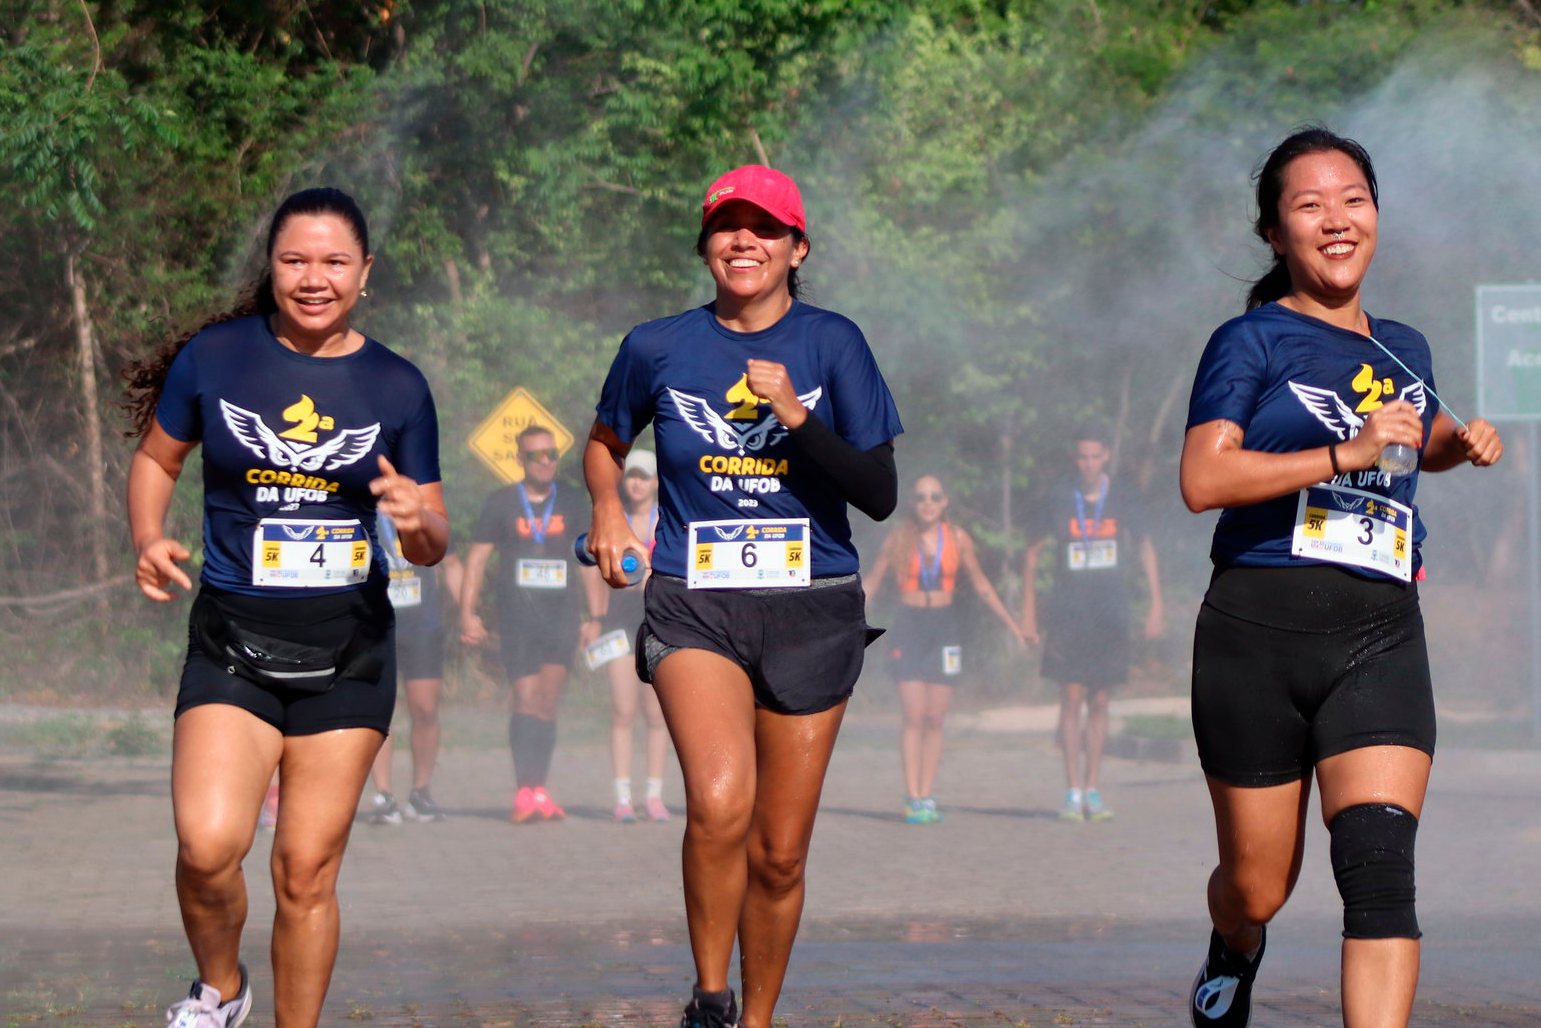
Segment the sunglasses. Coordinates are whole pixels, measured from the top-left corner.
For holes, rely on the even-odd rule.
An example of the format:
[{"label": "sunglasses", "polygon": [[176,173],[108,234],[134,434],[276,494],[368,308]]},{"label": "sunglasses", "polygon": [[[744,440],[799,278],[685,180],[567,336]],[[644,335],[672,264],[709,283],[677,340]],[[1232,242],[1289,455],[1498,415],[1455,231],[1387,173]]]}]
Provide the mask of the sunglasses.
[{"label": "sunglasses", "polygon": [[914,496],[914,502],[941,502],[946,499],[945,494],[938,492],[917,492]]},{"label": "sunglasses", "polygon": [[525,462],[556,462],[561,454],[556,447],[522,451],[519,458]]}]

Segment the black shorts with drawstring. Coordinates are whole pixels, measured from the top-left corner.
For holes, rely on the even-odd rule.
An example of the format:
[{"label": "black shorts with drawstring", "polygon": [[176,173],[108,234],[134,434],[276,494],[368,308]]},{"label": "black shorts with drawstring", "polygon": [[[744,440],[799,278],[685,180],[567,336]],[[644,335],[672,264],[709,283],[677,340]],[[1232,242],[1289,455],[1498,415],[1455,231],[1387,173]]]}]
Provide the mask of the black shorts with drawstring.
[{"label": "black shorts with drawstring", "polygon": [[661,660],[680,649],[703,649],[723,656],[743,669],[752,684],[756,705],[782,714],[814,714],[834,707],[850,696],[862,667],[865,647],[882,632],[866,626],[864,594],[857,574],[814,579],[809,587],[761,589],[689,589],[684,579],[654,572],[646,584],[644,618],[638,635],[637,666],[639,679],[650,683]]}]

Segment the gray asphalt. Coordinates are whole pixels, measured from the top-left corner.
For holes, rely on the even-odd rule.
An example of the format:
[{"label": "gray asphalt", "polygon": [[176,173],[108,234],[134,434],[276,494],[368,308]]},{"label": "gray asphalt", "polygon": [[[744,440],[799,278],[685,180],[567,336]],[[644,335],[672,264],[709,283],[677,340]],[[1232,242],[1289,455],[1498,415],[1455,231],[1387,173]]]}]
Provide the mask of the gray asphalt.
[{"label": "gray asphalt", "polygon": [[[989,729],[1018,722],[985,714],[958,722],[937,792],[946,820],[935,826],[903,825],[891,713],[872,705],[853,714],[834,759],[811,855],[806,918],[778,1014],[791,1026],[1181,1025],[1187,988],[1208,939],[1202,888],[1215,856],[1203,778],[1195,764],[1109,760],[1103,791],[1118,816],[1103,824],[1062,824],[1054,814],[1061,790],[1057,751],[1043,733]],[[434,792],[453,817],[440,825],[357,826],[342,875],[343,944],[324,1022],[385,1025],[673,1025],[692,978],[677,873],[682,820],[621,826],[609,821],[608,760],[594,725],[566,727],[551,781],[570,815],[566,823],[513,827],[507,820],[512,778],[506,754],[491,748],[447,748]],[[165,759],[50,763],[0,757],[0,1025],[156,1026],[193,973],[171,889],[173,845]],[[1536,754],[1444,750],[1438,757],[1419,844],[1420,915],[1427,938],[1415,1026],[1541,1024],[1541,893],[1534,884],[1541,857],[1541,761]],[[1337,1025],[1338,910],[1323,833],[1314,819],[1300,888],[1273,927],[1252,1023],[1259,1026]],[[271,1025],[266,929],[272,913],[264,835],[247,861],[253,903],[245,947],[259,1001],[250,1025]]]}]

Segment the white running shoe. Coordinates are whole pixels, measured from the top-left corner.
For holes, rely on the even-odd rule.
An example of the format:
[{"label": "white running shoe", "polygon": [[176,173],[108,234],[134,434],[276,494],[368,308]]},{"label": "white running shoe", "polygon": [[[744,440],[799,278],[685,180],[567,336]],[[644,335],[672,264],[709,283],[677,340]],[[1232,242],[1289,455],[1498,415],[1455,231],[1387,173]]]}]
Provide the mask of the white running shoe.
[{"label": "white running shoe", "polygon": [[188,997],[171,1005],[167,1011],[168,1028],[237,1028],[247,1017],[251,1010],[252,999],[246,967],[240,966],[241,986],[236,996],[222,1003],[219,991],[195,978],[193,982]]}]

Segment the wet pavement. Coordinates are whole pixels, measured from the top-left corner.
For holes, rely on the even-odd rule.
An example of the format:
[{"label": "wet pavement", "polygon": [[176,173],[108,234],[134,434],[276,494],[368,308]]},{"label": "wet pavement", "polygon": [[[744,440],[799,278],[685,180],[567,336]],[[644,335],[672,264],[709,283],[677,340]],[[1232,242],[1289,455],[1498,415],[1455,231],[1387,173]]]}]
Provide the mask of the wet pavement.
[{"label": "wet pavement", "polygon": [[[1044,734],[989,730],[989,719],[967,718],[950,740],[937,795],[946,819],[934,826],[903,825],[890,716],[856,713],[836,753],[810,858],[807,912],[778,1014],[790,1026],[910,1026],[1181,1025],[1187,989],[1208,937],[1201,890],[1214,859],[1207,797],[1196,765],[1110,759],[1102,790],[1118,816],[1103,824],[1062,824],[1054,814],[1061,792],[1058,754]],[[538,1026],[673,1025],[692,978],[677,867],[682,823],[618,825],[609,821],[609,766],[597,726],[565,725],[552,780],[566,823],[514,827],[506,821],[512,778],[506,753],[488,747],[447,749],[433,791],[453,817],[440,825],[357,826],[342,875],[343,941],[324,1024]],[[0,1025],[156,1026],[193,973],[171,889],[173,845],[165,760],[39,763],[0,758]],[[1419,841],[1420,917],[1427,937],[1415,1026],[1541,1024],[1541,889],[1541,761],[1536,754],[1440,753]],[[1313,817],[1302,883],[1272,930],[1252,1023],[1259,1026],[1337,1025],[1338,901],[1327,863],[1325,834]],[[265,953],[272,908],[263,835],[247,861],[252,903],[245,948],[258,998],[250,1025],[272,1024]]]}]

